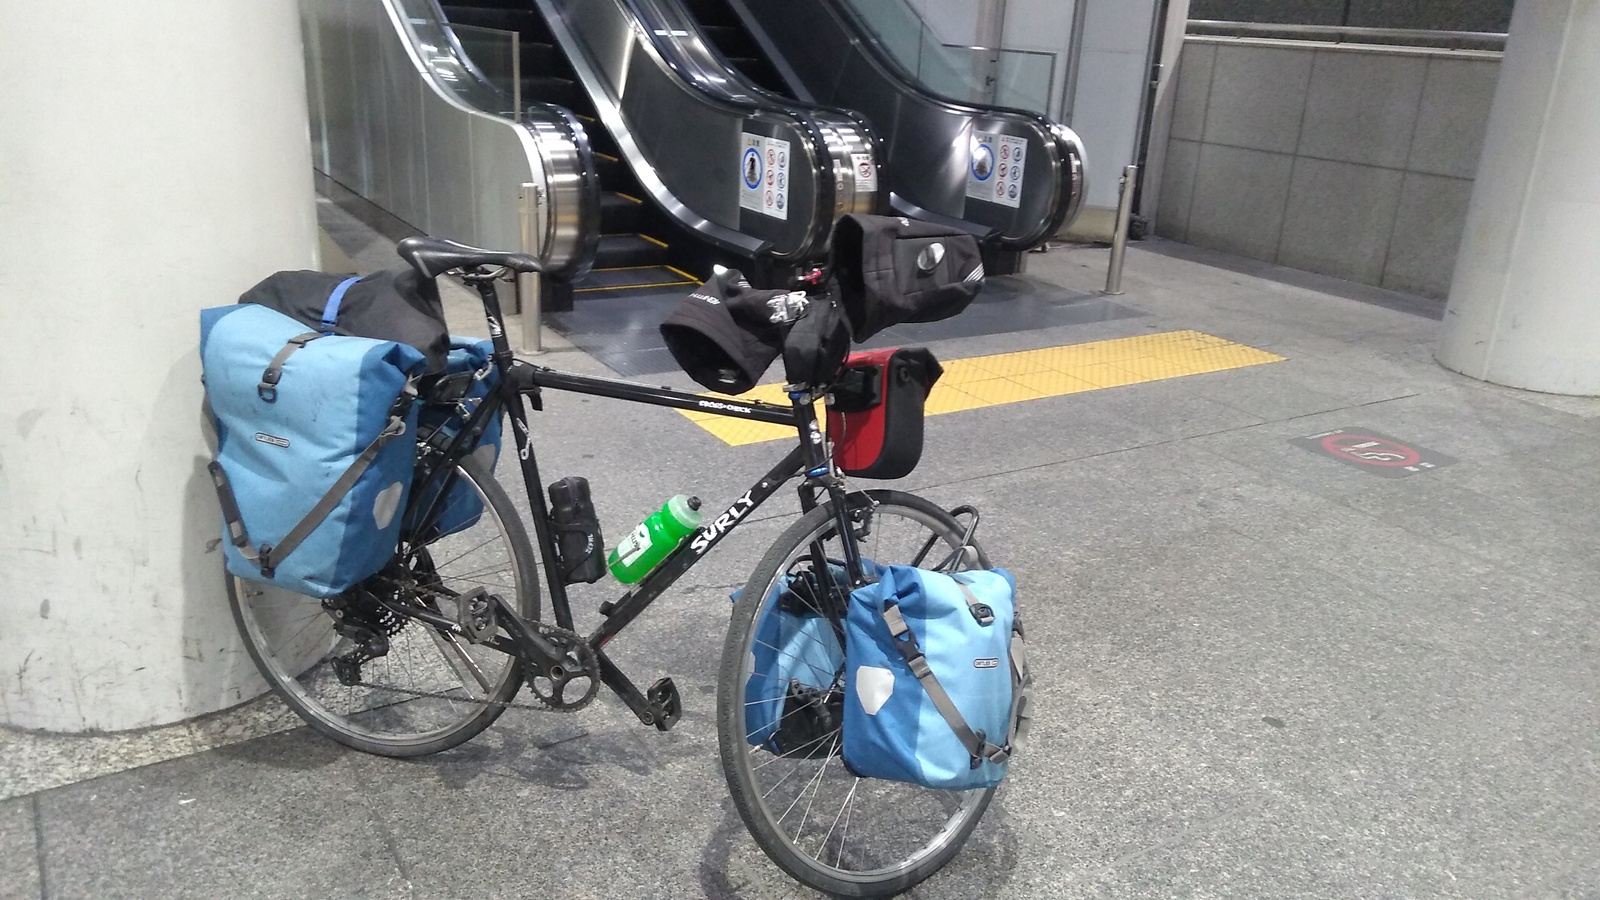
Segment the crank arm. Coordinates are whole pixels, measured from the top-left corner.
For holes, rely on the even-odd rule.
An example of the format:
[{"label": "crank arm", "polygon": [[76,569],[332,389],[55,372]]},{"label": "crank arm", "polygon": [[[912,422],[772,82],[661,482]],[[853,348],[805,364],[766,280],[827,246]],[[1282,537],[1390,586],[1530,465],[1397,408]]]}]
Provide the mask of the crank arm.
[{"label": "crank arm", "polygon": [[681,713],[681,702],[669,679],[663,679],[650,689],[653,697],[648,697],[640,691],[603,651],[597,651],[601,679],[629,708],[643,724],[653,726],[659,730],[666,731],[676,724]]},{"label": "crank arm", "polygon": [[546,675],[554,667],[566,668],[566,654],[539,633],[525,624],[521,617],[516,614],[497,593],[491,596],[495,606],[494,622],[508,634],[518,650],[518,655],[523,662],[533,667],[537,674]]}]

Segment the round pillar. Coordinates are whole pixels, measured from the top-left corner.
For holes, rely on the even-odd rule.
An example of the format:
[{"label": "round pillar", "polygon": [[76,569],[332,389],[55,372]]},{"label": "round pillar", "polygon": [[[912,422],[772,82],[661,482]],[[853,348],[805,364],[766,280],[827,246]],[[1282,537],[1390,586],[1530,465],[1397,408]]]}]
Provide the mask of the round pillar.
[{"label": "round pillar", "polygon": [[1442,364],[1469,376],[1505,385],[1554,394],[1600,395],[1600,218],[1600,166],[1595,165],[1596,148],[1600,146],[1600,117],[1594,113],[1600,85],[1600,3],[1587,0],[1521,0],[1514,7],[1509,36],[1436,355]]},{"label": "round pillar", "polygon": [[274,269],[316,267],[317,236],[300,31],[295,1],[57,0],[9,5],[0,40],[0,192],[0,447],[0,724],[55,731],[117,730],[176,721],[240,702],[264,689],[236,635],[221,577],[218,510],[203,466],[210,459],[197,352],[199,309],[229,303]]}]

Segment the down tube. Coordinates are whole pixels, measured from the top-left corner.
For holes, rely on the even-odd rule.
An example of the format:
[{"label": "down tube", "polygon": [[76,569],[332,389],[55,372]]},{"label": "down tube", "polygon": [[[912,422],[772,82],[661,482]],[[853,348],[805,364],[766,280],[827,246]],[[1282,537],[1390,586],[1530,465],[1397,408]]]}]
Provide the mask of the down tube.
[{"label": "down tube", "polygon": [[589,636],[588,643],[597,649],[602,647],[620,632],[684,573],[708,553],[740,522],[792,478],[801,472],[804,464],[804,447],[796,447],[764,477],[721,514],[701,527],[689,540],[670,555],[635,588],[615,603],[603,624]]}]

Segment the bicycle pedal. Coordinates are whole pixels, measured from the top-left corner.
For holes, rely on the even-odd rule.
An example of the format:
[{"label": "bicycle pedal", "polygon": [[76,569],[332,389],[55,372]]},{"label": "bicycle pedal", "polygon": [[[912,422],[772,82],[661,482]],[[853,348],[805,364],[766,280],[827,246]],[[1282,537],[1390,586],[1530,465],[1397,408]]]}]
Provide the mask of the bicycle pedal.
[{"label": "bicycle pedal", "polygon": [[646,692],[646,699],[653,713],[655,727],[661,731],[668,731],[680,720],[682,711],[681,697],[671,677],[663,677],[653,684]]},{"label": "bicycle pedal", "polygon": [[492,597],[485,588],[479,587],[457,596],[457,623],[468,640],[473,643],[479,643],[495,634],[497,626],[496,617],[497,598]]}]

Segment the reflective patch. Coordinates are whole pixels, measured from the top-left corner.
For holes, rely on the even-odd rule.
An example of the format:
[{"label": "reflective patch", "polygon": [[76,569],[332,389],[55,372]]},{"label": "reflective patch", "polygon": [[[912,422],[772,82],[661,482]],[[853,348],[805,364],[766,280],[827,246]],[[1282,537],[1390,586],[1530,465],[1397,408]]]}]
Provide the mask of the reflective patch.
[{"label": "reflective patch", "polygon": [[856,669],[855,688],[858,700],[867,715],[876,715],[893,694],[894,686],[894,674],[890,670],[879,667],[861,666]]},{"label": "reflective patch", "polygon": [[373,505],[373,514],[376,525],[380,529],[385,529],[390,525],[399,509],[401,496],[404,489],[403,483],[395,482],[378,493]]}]

